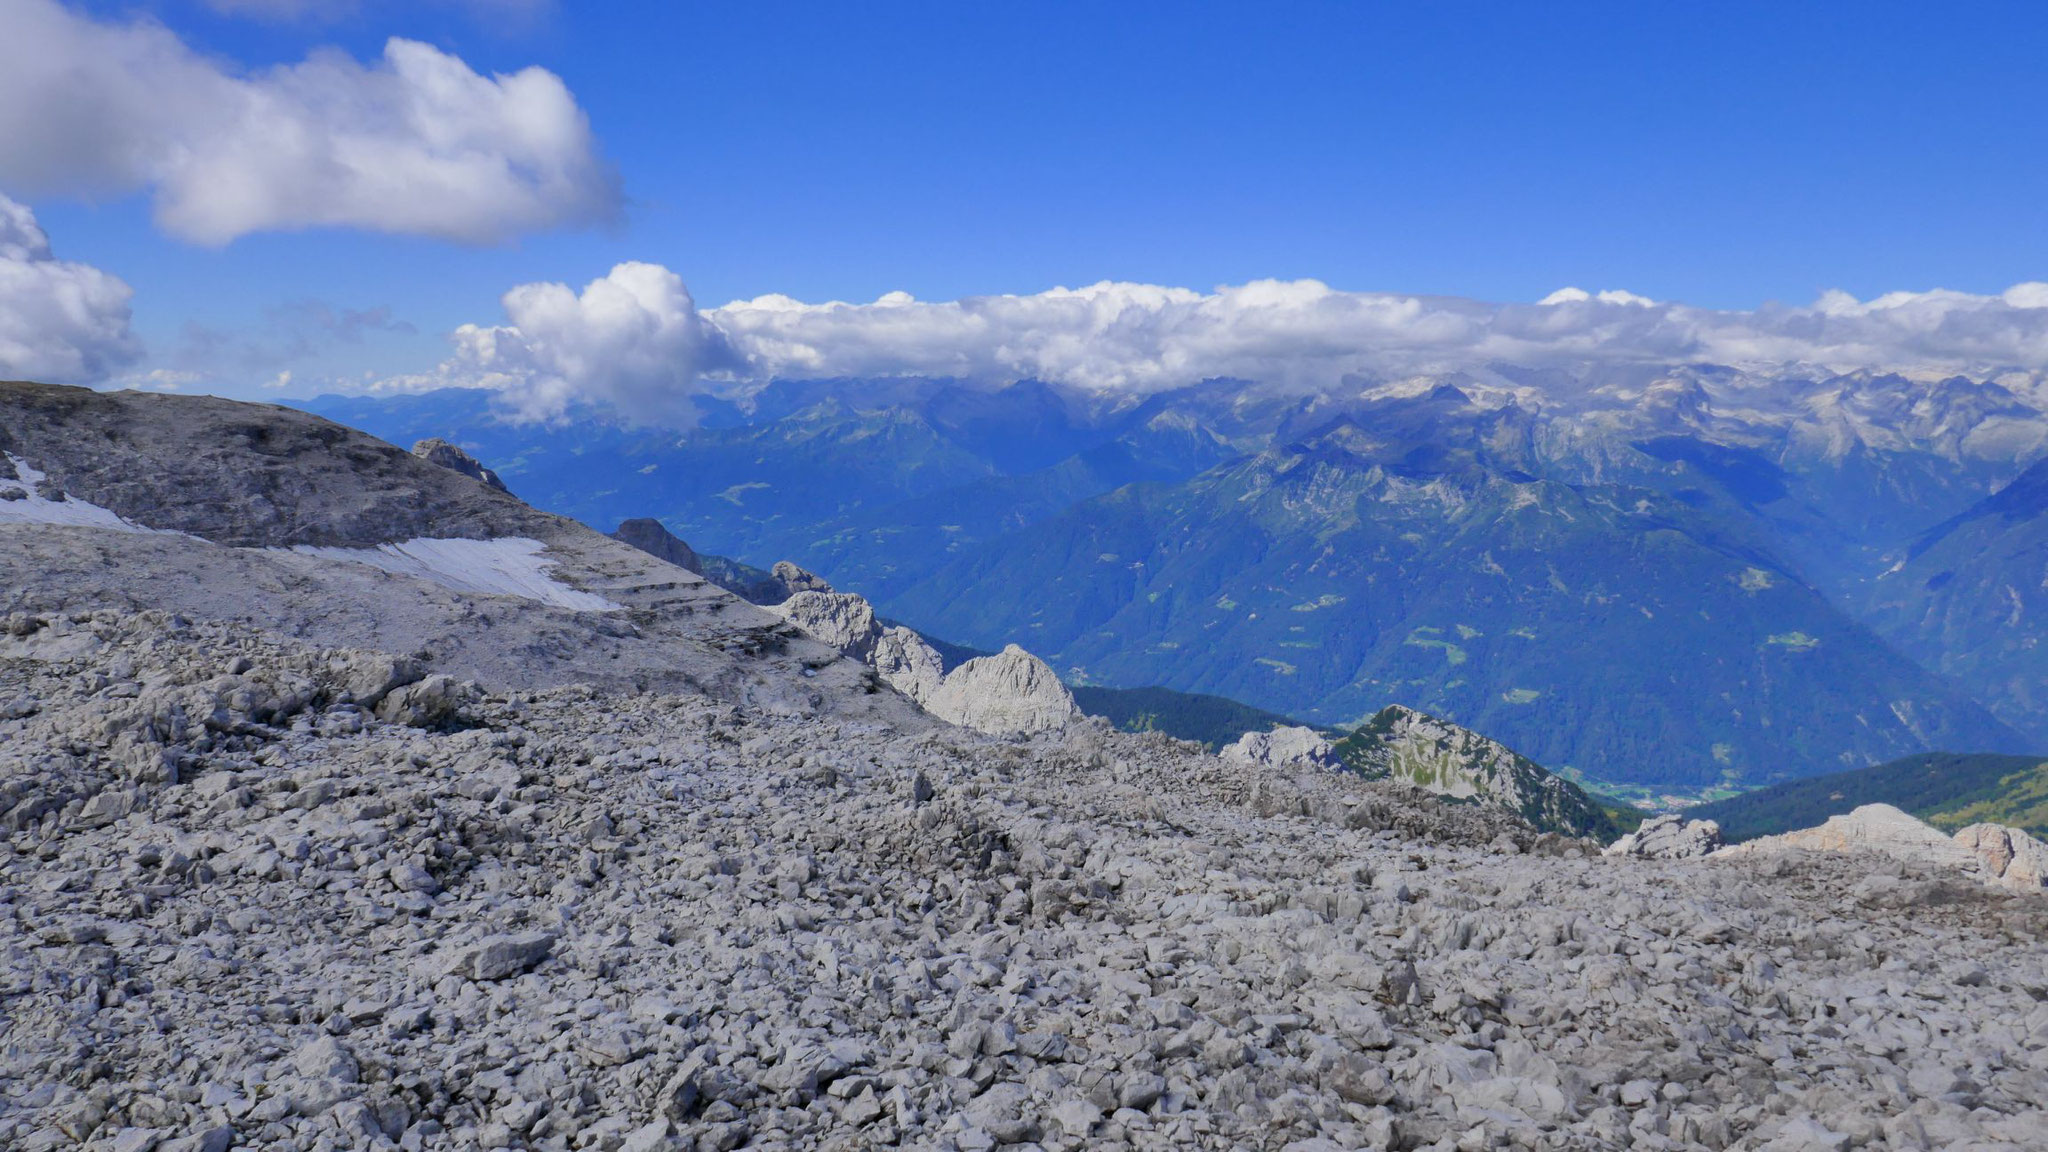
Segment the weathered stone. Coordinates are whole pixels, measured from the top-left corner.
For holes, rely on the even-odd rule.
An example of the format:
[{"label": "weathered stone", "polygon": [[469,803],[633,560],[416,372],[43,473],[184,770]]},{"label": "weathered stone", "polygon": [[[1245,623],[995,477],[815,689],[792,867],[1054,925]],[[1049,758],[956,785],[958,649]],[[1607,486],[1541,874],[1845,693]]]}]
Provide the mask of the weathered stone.
[{"label": "weathered stone", "polygon": [[1227,759],[1274,769],[1294,771],[1313,770],[1335,770],[1343,766],[1333,743],[1314,729],[1298,726],[1280,726],[1269,732],[1248,732],[1236,742],[1221,749],[1219,754]]},{"label": "weathered stone", "polygon": [[1034,1138],[1040,1129],[1031,1104],[1029,1090],[1025,1085],[1013,1082],[1001,1082],[993,1085],[969,1102],[962,1111],[962,1117],[970,1124],[987,1132],[999,1143],[1017,1143]]},{"label": "weathered stone", "polygon": [[1021,735],[1063,729],[1080,715],[1071,693],[1045,663],[1013,644],[998,655],[969,660],[950,672],[926,706],[934,715],[961,726],[996,735]]},{"label": "weathered stone", "polygon": [[1689,820],[1678,814],[1663,814],[1648,818],[1633,832],[1626,834],[1605,849],[1603,855],[1669,859],[1690,859],[1706,857],[1722,846],[1721,830],[1717,822],[1710,820]]},{"label": "weathered stone", "polygon": [[485,981],[495,981],[530,970],[548,957],[555,943],[556,936],[543,932],[489,936],[461,949],[449,966],[450,972]]}]

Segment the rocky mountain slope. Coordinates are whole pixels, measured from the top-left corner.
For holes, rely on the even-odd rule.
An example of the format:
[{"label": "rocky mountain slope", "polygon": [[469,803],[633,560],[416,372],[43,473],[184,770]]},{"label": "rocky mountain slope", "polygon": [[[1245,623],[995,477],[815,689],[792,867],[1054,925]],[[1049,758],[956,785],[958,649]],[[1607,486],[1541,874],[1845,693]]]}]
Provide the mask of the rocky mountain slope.
[{"label": "rocky mountain slope", "polygon": [[2048,971],[2030,942],[2048,928],[2044,902],[1893,863],[1817,854],[1728,861],[1613,861],[1538,838],[1518,821],[1343,774],[1281,780],[1167,740],[1086,728],[1028,746],[737,707],[702,696],[616,695],[575,687],[470,697],[457,724],[420,728],[349,701],[378,658],[160,614],[12,615],[0,645],[0,748],[9,810],[0,861],[0,985],[8,989],[8,1044],[0,1053],[0,1144],[30,1152],[73,1146],[627,1149],[853,1147],[1364,1147],[1746,1148],[2030,1146],[2048,1121]]},{"label": "rocky mountain slope", "polygon": [[1608,842],[1621,834],[1604,809],[1577,786],[1553,774],[1502,743],[1418,711],[1394,704],[1383,710],[1334,747],[1341,765],[1370,779],[1395,779],[1438,795],[1496,805],[1517,813],[1536,828]]},{"label": "rocky mountain slope", "polygon": [[[464,475],[330,422],[288,409],[218,400],[0,382],[0,454],[54,500],[0,500],[0,609],[51,611],[106,607],[166,610],[197,620],[227,620],[327,644],[419,655],[437,671],[522,688],[583,682],[632,689],[703,690],[733,700],[805,711],[823,707],[894,713],[903,702],[862,688],[876,683],[870,671],[695,576]],[[74,523],[86,508],[104,519],[100,527]]]},{"label": "rocky mountain slope", "polygon": [[[1680,860],[1607,857],[1498,808],[1453,802],[1399,782],[1215,758],[1196,745],[1080,721],[1026,737],[985,735],[933,720],[862,665],[671,565],[526,509],[476,480],[315,421],[157,397],[75,397],[27,390],[0,418],[24,493],[0,535],[9,604],[0,625],[0,1148],[169,1152],[253,1148],[712,1150],[876,1147],[1096,1149],[2027,1147],[2048,1124],[2048,898],[1972,882],[1912,859],[1810,851]],[[212,465],[161,469],[201,511],[93,479],[99,453],[158,468],[143,438]],[[315,487],[222,435],[250,423],[323,477]],[[408,504],[449,509],[396,540],[362,509]],[[508,531],[536,542],[456,572],[445,561]],[[621,606],[573,609],[532,598],[554,586]],[[320,552],[278,552],[264,541],[302,530]],[[182,608],[137,609],[150,580]],[[164,530],[202,524],[234,544]]]}]

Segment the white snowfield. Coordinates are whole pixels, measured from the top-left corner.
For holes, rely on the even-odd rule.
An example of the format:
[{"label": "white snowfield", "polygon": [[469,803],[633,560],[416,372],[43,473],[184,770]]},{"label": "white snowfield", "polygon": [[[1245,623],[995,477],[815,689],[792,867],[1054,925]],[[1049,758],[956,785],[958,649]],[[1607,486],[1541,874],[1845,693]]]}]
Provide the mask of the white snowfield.
[{"label": "white snowfield", "polygon": [[393,573],[422,579],[458,592],[513,596],[575,611],[611,611],[621,606],[601,596],[575,589],[549,576],[550,561],[544,556],[545,544],[527,537],[503,537],[485,540],[422,537],[371,548],[354,548],[300,545],[290,551],[322,558],[362,563]]},{"label": "white snowfield", "polygon": [[[111,510],[71,497],[55,501],[43,497],[38,490],[46,475],[11,453],[5,453],[19,480],[0,479],[0,524],[20,523],[99,528],[138,533],[153,531],[124,519]],[[8,493],[24,493],[23,498],[8,498]]]}]

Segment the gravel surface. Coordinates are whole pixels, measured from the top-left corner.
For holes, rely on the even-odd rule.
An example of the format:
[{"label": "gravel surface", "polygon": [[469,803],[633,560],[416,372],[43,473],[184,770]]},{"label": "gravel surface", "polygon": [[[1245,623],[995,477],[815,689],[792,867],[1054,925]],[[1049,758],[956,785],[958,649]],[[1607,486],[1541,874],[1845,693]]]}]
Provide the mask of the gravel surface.
[{"label": "gravel surface", "polygon": [[0,644],[0,1146],[8,1149],[431,1148],[1294,1148],[1962,1148],[2048,1145],[2048,901],[1857,854],[1796,854],[1729,860],[1604,859],[1586,843],[1538,835],[1512,814],[1329,773],[1291,774],[1089,724],[1019,742],[899,719],[797,714],[713,699],[567,685],[508,693],[390,657],[147,611],[7,616]]}]

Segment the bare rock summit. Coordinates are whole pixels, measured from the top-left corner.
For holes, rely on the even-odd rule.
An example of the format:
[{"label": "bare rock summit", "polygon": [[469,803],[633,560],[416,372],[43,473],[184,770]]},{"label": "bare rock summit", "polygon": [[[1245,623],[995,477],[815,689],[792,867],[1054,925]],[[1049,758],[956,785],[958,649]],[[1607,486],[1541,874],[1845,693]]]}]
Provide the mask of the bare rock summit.
[{"label": "bare rock summit", "polygon": [[501,492],[509,491],[498,475],[461,447],[439,438],[427,438],[416,442],[411,450],[412,454],[431,463],[465,475]]},{"label": "bare rock summit", "polygon": [[1537,827],[1569,835],[1611,840],[1619,833],[1611,819],[1584,791],[1497,741],[1437,717],[1394,704],[1374,715],[1339,747],[1346,766],[1371,778],[1392,778],[1453,799],[1477,799],[1507,807]]},{"label": "bare rock summit", "polygon": [[643,517],[626,519],[612,534],[612,538],[693,573],[703,575],[703,567],[699,555],[684,541],[674,535],[656,518]]},{"label": "bare rock summit", "polygon": [[1268,732],[1248,732],[1237,741],[1222,748],[1218,753],[1225,759],[1242,763],[1289,770],[1335,770],[1342,767],[1342,761],[1333,742],[1315,730],[1304,726],[1279,726]]},{"label": "bare rock summit", "polygon": [[1050,666],[1014,643],[996,655],[971,659],[949,673],[926,708],[942,719],[983,732],[1002,735],[1023,735],[1063,729],[1081,714],[1072,695]]}]

